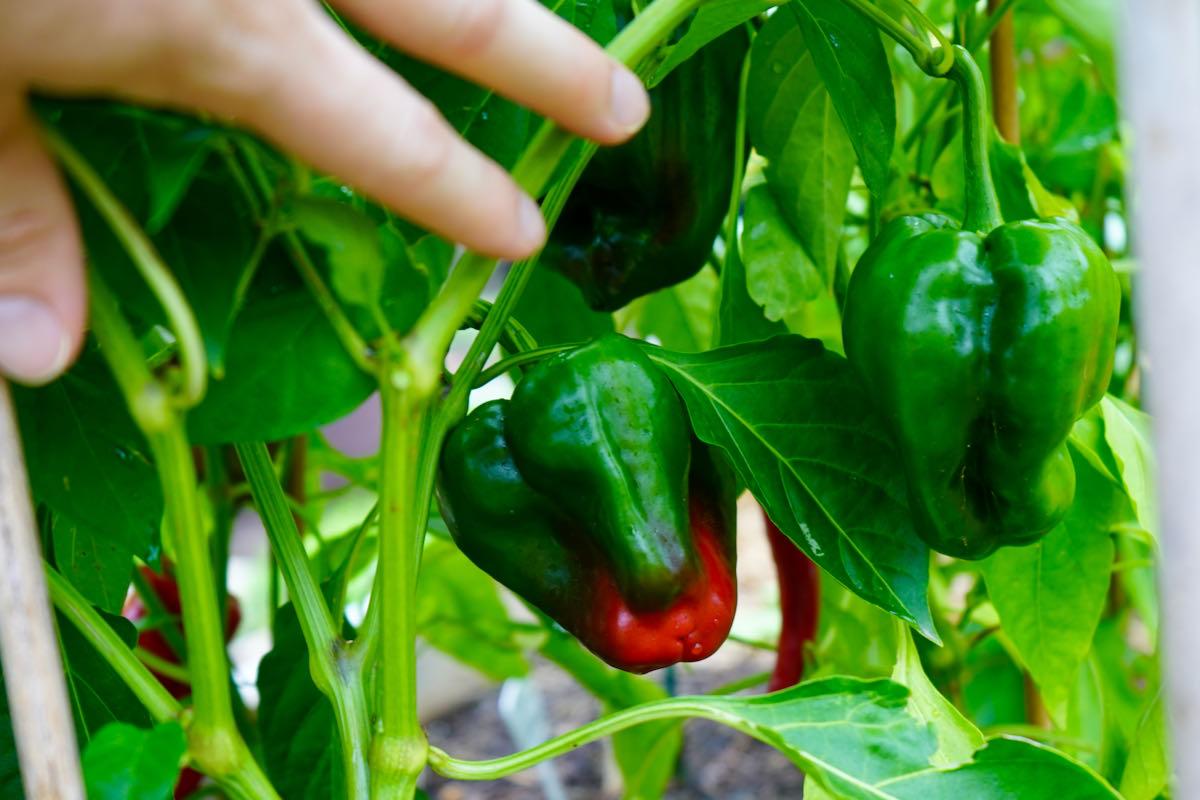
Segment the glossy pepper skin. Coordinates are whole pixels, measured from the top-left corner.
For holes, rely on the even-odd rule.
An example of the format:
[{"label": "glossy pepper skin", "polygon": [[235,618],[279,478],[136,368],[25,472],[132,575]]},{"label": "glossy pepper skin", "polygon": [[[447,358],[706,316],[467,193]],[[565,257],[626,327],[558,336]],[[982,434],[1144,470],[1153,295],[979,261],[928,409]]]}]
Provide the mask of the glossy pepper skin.
[{"label": "glossy pepper skin", "polygon": [[705,447],[692,440],[681,401],[667,380],[633,342],[612,335],[543,362],[528,373],[510,399],[483,404],[450,434],[442,454],[437,492],[448,527],[462,551],[481,568],[563,626],[606,662],[627,671],[644,672],[678,662],[702,660],[716,650],[728,634],[736,604],[733,485]]},{"label": "glossy pepper skin", "polygon": [[720,37],[673,71],[650,93],[653,111],[645,127],[627,144],[599,150],[581,177],[552,232],[539,262],[563,274],[578,286],[594,310],[615,311],[639,297],[691,278],[705,265],[729,208],[732,189],[740,68],[749,44],[745,32],[739,29]]},{"label": "glossy pepper skin", "polygon": [[964,229],[943,216],[903,217],[889,224],[860,260],[848,287],[843,330],[847,357],[865,381],[892,428],[904,460],[916,529],[934,550],[964,559],[983,559],[1001,546],[1031,544],[1060,522],[1074,501],[1075,475],[1066,440],[1076,420],[1103,397],[1110,379],[1120,308],[1119,282],[1105,255],[1080,227],[1064,220],[1002,222],[987,168],[985,125],[974,118],[987,110],[977,70],[966,76],[968,211]]}]

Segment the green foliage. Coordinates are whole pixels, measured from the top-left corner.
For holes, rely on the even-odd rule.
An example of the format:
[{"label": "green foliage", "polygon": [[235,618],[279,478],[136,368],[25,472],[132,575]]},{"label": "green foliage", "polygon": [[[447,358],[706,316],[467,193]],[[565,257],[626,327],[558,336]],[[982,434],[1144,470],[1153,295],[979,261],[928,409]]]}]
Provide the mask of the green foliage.
[{"label": "green foliage", "polygon": [[92,800],[162,800],[170,797],[179,773],[179,764],[187,747],[183,729],[177,723],[166,723],[148,730],[121,723],[111,723],[100,730],[83,751],[83,767],[88,796]]},{"label": "green foliage", "polygon": [[[1128,256],[1125,149],[1114,67],[1112,0],[1053,0],[1015,5],[1022,144],[990,138],[989,159],[1005,219],[1072,218],[1119,264],[1123,296],[1117,367],[1107,396],[1076,423],[1069,444],[1078,487],[1067,517],[1036,545],[1001,550],[979,565],[934,556],[915,534],[901,459],[873,398],[842,356],[842,306],[857,260],[887,221],[932,209],[961,218],[965,204],[961,101],[847,0],[707,0],[660,44],[640,72],[654,85],[731,29],[753,37],[740,109],[748,146],[708,157],[748,160],[708,266],[691,279],[638,299],[614,315],[593,312],[573,284],[547,268],[534,268],[523,291],[494,299],[542,347],[582,343],[614,331],[648,341],[644,351],[682,399],[696,437],[725,454],[742,485],[822,571],[819,632],[804,652],[806,682],[777,694],[670,699],[658,680],[609,668],[546,618],[512,612],[511,597],[459,552],[426,494],[441,435],[456,419],[461,352],[432,353],[427,369],[444,379],[425,416],[410,416],[377,454],[354,458],[336,451],[320,430],[362,405],[387,377],[405,377],[406,334],[464,261],[457,248],[244,133],[204,120],[112,102],[36,100],[41,119],[76,146],[161,254],[197,319],[210,375],[206,397],[186,414],[187,439],[174,463],[157,463],[106,363],[115,353],[92,336],[76,366],[49,387],[13,389],[46,557],[96,609],[86,609],[133,648],[135,627],[119,618],[135,561],[160,562],[164,515],[190,454],[203,485],[195,522],[220,576],[226,573],[232,520],[247,505],[245,484],[224,444],[292,440],[271,450],[303,529],[304,556],[288,566],[312,576],[344,638],[309,652],[297,613],[299,593],[270,577],[246,623],[260,628],[269,607],[271,650],[258,668],[258,708],[237,715],[241,732],[283,798],[344,798],[347,742],[328,696],[348,688],[360,694],[372,727],[382,718],[381,645],[406,631],[340,626],[364,607],[385,538],[377,521],[360,529],[366,507],[397,496],[384,477],[402,460],[413,491],[402,505],[420,561],[388,590],[411,590],[412,634],[492,680],[532,676],[539,657],[565,671],[612,715],[675,708],[614,734],[612,752],[627,798],[661,799],[672,785],[685,740],[684,714],[715,719],[778,749],[807,775],[806,798],[1033,799],[1170,797],[1170,768],[1159,660],[1158,512],[1151,419],[1141,410],[1144,370],[1130,297],[1137,266]],[[65,619],[58,627],[90,797],[166,798],[184,760],[200,763],[179,725],[151,716],[130,687],[132,666],[114,667]],[[413,59],[339,19],[367,50],[433,101],[457,132],[507,169],[519,162],[541,124],[538,116],[485,88]],[[112,287],[158,388],[173,389],[181,353],[161,304],[102,217],[80,194],[75,199],[91,266]],[[984,60],[987,11],[969,0],[922,0],[916,4],[943,31]],[[548,0],[543,4],[602,44],[612,40],[631,3],[608,0]],[[22,796],[6,703],[0,707],[0,798]],[[335,653],[368,659],[343,687],[316,686],[313,665]],[[921,29],[899,0],[869,3],[912,31]],[[506,339],[504,356],[517,356],[534,342]],[[330,472],[352,485],[330,488]]]}]

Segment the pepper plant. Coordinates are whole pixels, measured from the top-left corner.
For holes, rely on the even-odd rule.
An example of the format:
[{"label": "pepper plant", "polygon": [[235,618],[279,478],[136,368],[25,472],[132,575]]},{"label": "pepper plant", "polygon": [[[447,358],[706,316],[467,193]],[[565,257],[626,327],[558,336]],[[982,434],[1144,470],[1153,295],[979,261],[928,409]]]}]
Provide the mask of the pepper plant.
[{"label": "pepper plant", "polygon": [[[1125,235],[1124,163],[1106,2],[928,0],[556,0],[551,6],[645,78],[656,109],[646,132],[604,153],[502,99],[415,62],[356,32],[364,46],[428,95],[466,138],[504,165],[542,205],[552,236],[541,257],[502,266],[416,228],[356,192],[220,122],[103,101],[37,100],[46,136],[74,190],[90,261],[90,340],[78,363],[56,383],[15,395],[90,797],[184,797],[202,776],[228,798],[414,798],[428,771],[463,781],[497,780],[610,736],[627,798],[661,798],[671,785],[688,718],[711,719],[779,749],[806,777],[807,798],[1153,798],[1170,796],[1158,663],[1153,472]],[[603,717],[531,748],[484,762],[456,757],[454,741],[429,741],[418,714],[417,637],[495,679],[523,676],[537,653],[602,700]],[[736,603],[733,499],[740,490],[762,505],[779,571],[782,625],[775,672],[701,696],[670,696],[654,670],[711,655],[729,635]],[[226,578],[234,519],[245,506],[257,510],[270,543],[270,651],[258,667],[256,693],[238,692],[224,644],[238,620]],[[350,459],[321,432],[377,393],[383,417],[377,455]],[[0,762],[0,791],[22,796],[14,758]],[[1019,86],[988,79],[1015,68]]]}]

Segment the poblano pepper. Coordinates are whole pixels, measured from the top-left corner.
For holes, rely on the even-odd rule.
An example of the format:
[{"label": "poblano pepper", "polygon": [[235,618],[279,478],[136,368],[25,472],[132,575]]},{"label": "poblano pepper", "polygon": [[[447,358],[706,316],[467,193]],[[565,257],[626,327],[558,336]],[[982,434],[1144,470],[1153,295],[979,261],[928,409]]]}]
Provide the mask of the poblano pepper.
[{"label": "poblano pepper", "polygon": [[674,70],[650,94],[653,109],[647,125],[630,141],[615,148],[600,149],[584,172],[552,232],[539,263],[563,274],[576,284],[593,310],[615,311],[636,298],[689,279],[705,265],[728,209],[732,190],[740,68],[749,44],[745,33],[739,28],[717,39]]},{"label": "poblano pepper", "polygon": [[614,335],[553,357],[533,368],[519,383],[511,400],[492,401],[477,408],[448,437],[441,459],[437,494],[449,529],[462,551],[485,571],[558,622],[609,664],[636,673],[709,656],[727,638],[736,604],[734,499],[731,482],[704,446],[692,439],[682,402],[669,382],[633,341]]},{"label": "poblano pepper", "polygon": [[1104,396],[1111,373],[1121,298],[1117,277],[1104,254],[1080,227],[1063,220],[1003,223],[990,176],[985,89],[977,65],[960,50],[955,75],[963,90],[967,209],[963,227],[940,215],[895,219],[870,246],[852,275],[844,308],[845,353],[865,381],[892,428],[903,457],[916,529],[935,551],[966,559],[982,559],[1002,546],[1032,544],[1062,520],[1074,499],[1075,475],[1066,440],[1076,420]]}]

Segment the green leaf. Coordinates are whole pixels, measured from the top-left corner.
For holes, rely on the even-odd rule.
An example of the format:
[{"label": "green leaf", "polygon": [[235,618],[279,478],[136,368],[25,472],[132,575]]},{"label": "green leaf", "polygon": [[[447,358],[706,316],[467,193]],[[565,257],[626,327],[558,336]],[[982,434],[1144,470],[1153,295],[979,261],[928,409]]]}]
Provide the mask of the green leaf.
[{"label": "green leaf", "polygon": [[1167,790],[1171,776],[1171,770],[1168,755],[1169,749],[1162,693],[1152,697],[1132,739],[1133,745],[1128,757],[1120,783],[1120,794],[1127,800],[1154,800]]},{"label": "green leaf", "polygon": [[453,544],[431,538],[426,544],[421,563],[417,597],[418,633],[432,645],[496,681],[528,674],[529,667],[497,591],[495,582],[467,559]]},{"label": "green leaf", "polygon": [[673,70],[696,53],[705,45],[732,29],[763,13],[777,4],[777,0],[710,0],[702,4],[679,41],[667,48],[663,62],[648,85],[657,85]]},{"label": "green leaf", "polygon": [[[38,389],[14,387],[13,391],[34,498],[55,512],[54,549],[60,570],[90,600],[108,611],[119,611],[129,579],[134,555],[150,559],[157,541],[163,510],[161,488],[144,439],[129,415],[121,393],[98,352],[90,343],[76,364],[61,379]],[[76,553],[74,547],[87,542],[87,550]]]},{"label": "green leaf", "polygon": [[1040,690],[1050,717],[1060,725],[1065,724],[1069,695],[1076,682],[1078,671],[1089,651],[1108,593],[1114,550],[1110,529],[1127,517],[1128,505],[1121,490],[1081,457],[1074,458],[1077,480],[1075,503],[1064,521],[1035,545],[1002,549],[981,564],[989,595],[1000,616],[1003,627]]},{"label": "green leaf", "polygon": [[332,276],[332,288],[345,303],[369,308],[380,304],[386,266],[375,223],[364,213],[344,203],[326,197],[304,197],[294,201],[290,208],[292,220],[304,237],[325,249]]},{"label": "green leaf", "polygon": [[688,280],[635,301],[619,315],[626,320],[625,329],[631,328],[641,338],[653,338],[669,349],[687,352],[698,352],[709,348],[712,343],[719,279],[711,269],[704,269]]},{"label": "green leaf", "polygon": [[749,296],[755,303],[762,306],[768,319],[777,321],[796,313],[826,290],[826,276],[818,269],[782,215],[773,193],[766,184],[756,184],[746,193],[741,244]]},{"label": "green leaf", "polygon": [[987,798],[1019,798],[1023,800],[1120,800],[1119,795],[1099,776],[1085,766],[1052,749],[1027,740],[1011,738],[990,739],[985,748],[976,753],[974,762],[950,771],[931,771],[902,778],[884,785],[884,796],[904,800],[983,800]]},{"label": "green leaf", "polygon": [[[677,720],[658,720],[617,733],[613,738],[614,754],[623,779],[624,796],[627,800],[660,798],[674,774],[677,761],[683,745],[682,723]],[[601,702],[606,713],[667,697],[665,690],[653,680],[609,667],[565,633],[553,629],[548,635],[541,649],[542,654],[565,670]]]},{"label": "green leaf", "polygon": [[186,734],[177,722],[161,724],[148,730],[121,723],[112,723],[102,728],[88,744],[82,755],[82,765],[89,800],[164,800],[171,796],[187,746]]},{"label": "green leaf", "polygon": [[1155,460],[1149,416],[1110,394],[1103,399],[1100,406],[1103,415],[1105,436],[1119,469],[1121,477],[1140,524],[1144,530],[1156,536],[1160,530],[1156,495]]},{"label": "green leaf", "polygon": [[697,437],[727,453],[742,480],[785,534],[833,577],[865,599],[916,625],[928,638],[937,639],[926,600],[929,554],[913,529],[906,503],[906,488],[898,454],[845,359],[824,350],[819,343],[796,336],[780,336],[767,341],[724,348],[693,356],[651,349],[648,354],[664,370],[685,401]]},{"label": "green leaf", "polygon": [[932,730],[907,713],[908,693],[904,687],[886,680],[866,681],[848,678],[833,678],[808,682],[767,696],[695,698],[696,704],[719,714],[722,722],[776,748],[796,764],[809,778],[840,798],[878,798],[891,796],[879,788],[907,775],[929,770],[929,760],[938,746]]},{"label": "green leaf", "polygon": [[766,178],[783,214],[818,267],[827,275],[834,274],[851,180],[855,167],[855,152],[793,14],[773,14],[756,36],[751,52],[747,121],[751,143],[767,159]]},{"label": "green leaf", "polygon": [[123,607],[131,577],[133,553],[120,536],[114,536],[110,525],[106,525],[101,514],[99,520],[90,519],[87,524],[81,524],[61,515],[53,515],[51,538],[53,545],[55,563],[59,570],[82,595],[101,609],[115,613]]},{"label": "green leaf", "polygon": [[291,800],[335,800],[344,796],[344,782],[333,710],[326,697],[317,690],[307,667],[309,656],[293,606],[289,604],[277,610],[273,630],[274,648],[261,660],[257,680],[260,697],[258,724],[261,735],[265,768],[279,794]]},{"label": "green leaf", "polygon": [[[90,734],[112,722],[125,722],[141,727],[149,727],[152,722],[144,707],[118,674],[95,650],[72,623],[59,616],[57,625],[63,651],[69,695],[77,730],[83,734]],[[121,617],[101,613],[105,620],[132,650],[138,633],[132,623]]]},{"label": "green leaf", "polygon": [[720,290],[713,344],[728,345],[764,340],[781,333],[786,333],[786,327],[778,322],[772,322],[767,319],[763,308],[749,295],[748,284],[740,242],[727,243],[726,257],[720,277]]},{"label": "green leaf", "polygon": [[896,100],[889,63],[877,28],[858,12],[846,4],[824,0],[797,0],[788,4],[792,11],[856,153],[865,182],[874,194],[881,197],[889,187],[890,165],[896,137]]},{"label": "green leaf", "polygon": [[145,229],[154,235],[169,223],[177,208],[201,170],[219,135],[217,130],[193,118],[160,112],[152,112],[138,108],[136,114],[138,137],[148,171],[149,211]]},{"label": "green leaf", "polygon": [[578,288],[567,279],[547,268],[536,267],[512,315],[526,327],[541,346],[557,344],[583,342],[613,330],[613,321],[611,315],[594,312],[586,305]]},{"label": "green leaf", "polygon": [[918,651],[907,626],[901,626],[896,664],[891,679],[905,686],[910,690],[909,711],[917,719],[927,722],[936,733],[939,747],[930,762],[936,767],[953,767],[970,761],[973,753],[983,745],[985,740],[981,732],[946,698],[932,684],[924,671]]},{"label": "green leaf", "polygon": [[1083,43],[1110,91],[1115,90],[1117,84],[1114,52],[1118,7],[1116,0],[1046,0],[1046,4],[1052,12],[1059,16],[1076,37]]}]

